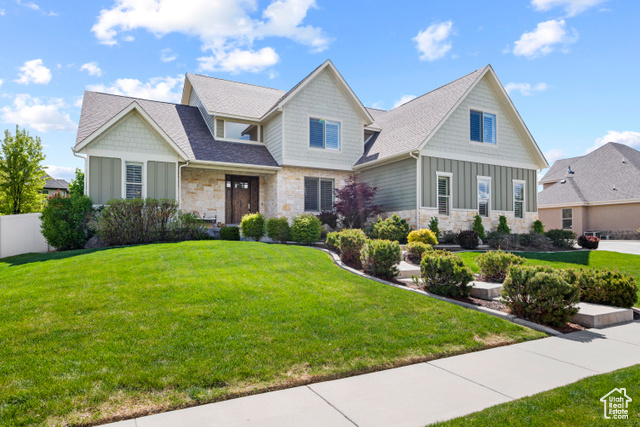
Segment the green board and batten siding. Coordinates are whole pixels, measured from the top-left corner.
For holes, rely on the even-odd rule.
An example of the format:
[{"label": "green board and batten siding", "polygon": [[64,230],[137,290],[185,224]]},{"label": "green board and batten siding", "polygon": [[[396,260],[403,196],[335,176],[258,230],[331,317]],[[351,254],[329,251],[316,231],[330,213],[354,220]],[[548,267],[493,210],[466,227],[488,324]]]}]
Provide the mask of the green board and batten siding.
[{"label": "green board and batten siding", "polygon": [[376,195],[376,203],[382,206],[385,212],[395,211],[410,210],[416,209],[417,181],[417,159],[410,158],[370,169],[361,172],[360,177],[362,180],[372,186],[379,188]]},{"label": "green board and batten siding", "polygon": [[121,198],[121,194],[122,164],[121,159],[117,158],[89,156],[90,167],[89,184],[89,195],[92,199],[94,204],[103,205],[109,200],[115,198]]},{"label": "green board and batten siding", "polygon": [[521,180],[526,181],[525,192],[525,212],[537,212],[537,170],[526,169],[431,157],[422,157],[422,174],[423,178],[422,197],[422,205],[426,207],[437,207],[436,172],[446,172],[452,174],[451,188],[452,204],[452,209],[477,210],[477,176],[491,177],[491,209],[498,211],[513,211],[513,180]]},{"label": "green board and batten siding", "polygon": [[176,163],[150,161],[147,164],[147,184],[147,197],[159,199],[165,198],[170,199],[176,199]]}]

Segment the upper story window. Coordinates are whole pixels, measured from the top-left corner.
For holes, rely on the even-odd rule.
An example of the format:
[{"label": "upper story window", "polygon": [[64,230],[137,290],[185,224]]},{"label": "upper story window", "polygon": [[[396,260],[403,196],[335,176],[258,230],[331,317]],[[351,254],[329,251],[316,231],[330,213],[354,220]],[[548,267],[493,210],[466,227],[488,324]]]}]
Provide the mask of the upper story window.
[{"label": "upper story window", "polygon": [[514,181],[513,187],[514,207],[514,214],[515,218],[524,218],[525,202],[525,181]]},{"label": "upper story window", "polygon": [[489,217],[490,208],[491,192],[491,179],[486,177],[478,177],[478,214],[482,217]]},{"label": "upper story window", "polygon": [[126,165],[125,187],[126,193],[126,199],[138,199],[142,198],[142,187],[143,183],[142,164],[138,163],[131,163],[127,162]]},{"label": "upper story window", "polygon": [[238,141],[255,142],[263,142],[263,126],[256,124],[246,123],[225,119],[216,119],[216,138],[221,139],[225,139]]},{"label": "upper story window", "polygon": [[309,146],[312,148],[316,148],[336,150],[340,150],[341,138],[341,126],[340,122],[314,118],[310,118],[309,129]]},{"label": "upper story window", "polygon": [[474,110],[470,110],[470,137],[471,141],[493,144],[496,144],[496,115],[490,113]]}]

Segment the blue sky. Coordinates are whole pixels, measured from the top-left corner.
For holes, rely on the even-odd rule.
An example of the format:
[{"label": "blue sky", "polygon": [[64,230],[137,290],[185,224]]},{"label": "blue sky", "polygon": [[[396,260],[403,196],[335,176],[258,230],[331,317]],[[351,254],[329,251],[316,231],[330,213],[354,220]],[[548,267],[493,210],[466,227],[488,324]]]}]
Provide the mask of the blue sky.
[{"label": "blue sky", "polygon": [[14,131],[16,123],[42,138],[51,175],[70,179],[73,169],[83,165],[72,153],[83,91],[89,89],[167,101],[179,102],[184,72],[193,72],[287,90],[327,58],[331,59],[366,106],[389,109],[401,101],[419,95],[491,63],[543,152],[551,162],[558,158],[580,155],[609,140],[625,143],[640,149],[640,87],[638,83],[640,28],[640,2],[632,0],[410,1],[267,0],[104,0],[100,1],[0,0],[0,127]]}]

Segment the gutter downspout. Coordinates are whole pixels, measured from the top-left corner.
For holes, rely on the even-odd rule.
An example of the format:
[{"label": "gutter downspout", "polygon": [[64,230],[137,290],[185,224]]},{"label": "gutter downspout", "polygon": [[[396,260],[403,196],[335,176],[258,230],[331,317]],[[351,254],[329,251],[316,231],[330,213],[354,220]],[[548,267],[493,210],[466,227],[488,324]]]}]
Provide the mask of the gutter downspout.
[{"label": "gutter downspout", "polygon": [[416,192],[417,190],[416,199],[416,225],[417,229],[420,229],[420,194],[421,172],[420,151],[417,151],[418,155],[416,156],[412,151],[408,154],[417,161],[417,175]]},{"label": "gutter downspout", "polygon": [[[84,160],[84,172],[88,171],[87,170],[87,161],[88,157],[84,157],[80,155],[75,151],[74,147],[71,147],[72,152],[75,157],[80,158]],[[85,195],[88,195],[88,177],[85,173],[84,186],[83,190]]]},{"label": "gutter downspout", "polygon": [[182,209],[181,185],[181,182],[182,168],[188,165],[189,165],[190,161],[188,159],[184,165],[179,166],[178,171],[178,191],[177,189],[178,202],[179,208]]}]

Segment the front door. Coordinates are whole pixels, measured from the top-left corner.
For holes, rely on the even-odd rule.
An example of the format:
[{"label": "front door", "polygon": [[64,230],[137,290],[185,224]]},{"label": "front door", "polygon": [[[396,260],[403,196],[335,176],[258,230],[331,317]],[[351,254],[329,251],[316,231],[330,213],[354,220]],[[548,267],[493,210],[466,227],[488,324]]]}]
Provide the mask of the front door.
[{"label": "front door", "polygon": [[254,177],[233,175],[226,175],[226,206],[225,210],[226,224],[240,224],[242,218],[245,214],[258,212],[258,207],[259,181],[258,177]]}]

